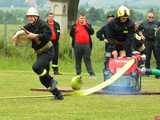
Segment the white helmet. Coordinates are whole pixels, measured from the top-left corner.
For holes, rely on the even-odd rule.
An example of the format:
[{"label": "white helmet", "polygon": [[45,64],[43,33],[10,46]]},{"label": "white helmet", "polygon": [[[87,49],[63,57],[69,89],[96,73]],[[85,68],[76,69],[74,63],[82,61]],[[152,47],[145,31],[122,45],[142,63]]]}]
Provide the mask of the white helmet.
[{"label": "white helmet", "polygon": [[38,16],[39,18],[39,13],[37,9],[33,7],[32,7],[30,8],[29,8],[26,14],[26,16]]}]

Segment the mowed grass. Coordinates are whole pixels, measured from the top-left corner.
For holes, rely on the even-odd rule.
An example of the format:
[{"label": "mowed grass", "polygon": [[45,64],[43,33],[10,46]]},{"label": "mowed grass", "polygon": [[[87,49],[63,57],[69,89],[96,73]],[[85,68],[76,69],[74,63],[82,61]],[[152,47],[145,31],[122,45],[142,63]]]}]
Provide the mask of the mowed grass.
[{"label": "mowed grass", "polygon": [[[0,120],[154,120],[154,117],[160,115],[160,96],[136,96],[132,95],[128,96],[121,96],[101,95],[97,95],[93,95],[80,97],[76,96],[66,96],[64,101],[54,101],[51,97],[41,98],[29,98],[7,99],[0,99]],[[36,75],[31,71],[31,67],[34,61],[30,60],[22,60],[19,56],[11,58],[3,57],[0,56],[0,98],[6,97],[25,96],[33,96],[50,95],[50,93],[38,92],[33,92],[29,90],[32,88],[41,88],[43,87],[40,83]],[[96,72],[96,80],[90,80],[83,65],[83,89],[86,88],[97,85],[103,81],[102,73],[103,63],[103,55],[104,47],[103,43],[98,41],[94,35],[94,48],[92,54],[93,65]],[[69,59],[60,59],[60,69],[64,74],[55,78],[59,81],[58,82],[60,87],[70,87],[70,81],[75,74],[74,69],[74,64],[73,60]],[[147,91],[156,92],[160,91],[160,80],[157,80],[153,77],[148,78],[143,76],[142,89],[143,91]],[[14,25],[10,27],[14,29],[8,33],[8,40],[15,30],[18,25]],[[0,24],[0,29],[4,28]],[[66,42],[65,39],[61,43]]]},{"label": "mowed grass", "polygon": [[[154,120],[154,117],[160,115],[160,96],[136,96],[132,95],[128,96],[121,96],[99,95],[91,95],[89,96],[82,96],[84,97],[76,96],[66,96],[63,101],[58,101],[54,100],[50,97],[42,98],[29,98],[7,99],[0,99],[0,120]],[[29,96],[33,96],[50,95],[49,93],[39,92],[33,92],[29,90],[32,88],[42,88],[36,75],[30,70],[28,66],[28,69],[22,71],[23,65],[20,61],[18,66],[16,67],[21,69],[20,70],[10,69],[5,68],[0,70],[0,97]],[[67,69],[61,69],[65,74],[55,78],[59,81],[59,87],[69,87],[71,78],[75,75],[73,69],[68,69],[69,67],[74,68],[74,65],[69,63],[64,65]],[[149,78],[145,77],[143,79],[142,89],[145,91],[160,91],[160,80],[157,80],[152,77]],[[94,86],[103,81],[102,76],[100,69],[96,72],[100,71],[96,75],[96,80],[91,80],[85,72],[83,75],[83,88],[87,88],[93,86]],[[3,62],[0,63],[4,63],[7,61]],[[24,66],[27,66],[25,63]]]}]

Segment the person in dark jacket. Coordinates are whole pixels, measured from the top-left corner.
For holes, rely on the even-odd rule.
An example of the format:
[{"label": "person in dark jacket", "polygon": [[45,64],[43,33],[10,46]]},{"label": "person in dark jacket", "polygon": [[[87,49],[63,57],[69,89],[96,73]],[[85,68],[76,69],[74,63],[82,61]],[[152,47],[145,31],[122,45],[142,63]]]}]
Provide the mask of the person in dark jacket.
[{"label": "person in dark jacket", "polygon": [[135,30],[135,26],[134,22],[133,22],[129,19],[130,11],[127,7],[123,6],[120,6],[118,9],[117,13],[117,17],[112,20],[107,24],[105,25],[103,29],[104,33],[104,36],[102,37],[98,35],[96,36],[101,40],[105,40],[106,44],[107,42],[107,47],[105,55],[105,69],[109,70],[108,69],[108,64],[110,56],[115,58],[119,56],[122,57],[128,56],[126,57],[131,57],[132,53],[132,43],[134,38]]},{"label": "person in dark jacket", "polygon": [[[55,99],[62,100],[63,98],[63,96],[59,90],[57,89],[56,84],[57,84],[56,80],[52,80],[54,79],[49,75],[49,64],[52,59],[53,59],[54,55],[54,48],[53,48],[51,40],[50,41],[51,35],[51,31],[49,27],[46,22],[40,19],[38,12],[35,8],[32,7],[27,11],[26,16],[28,23],[28,24],[23,27],[21,31],[23,32],[32,43],[32,47],[36,53],[36,60],[32,67],[33,71],[39,76],[40,81],[46,88],[50,88],[50,92],[54,95]],[[17,37],[18,36],[14,36],[13,39],[16,39]]]},{"label": "person in dark jacket", "polygon": [[[105,25],[101,28],[99,28],[101,29],[97,31],[96,36],[100,41],[104,41],[105,43],[105,55],[107,52],[108,47],[109,43],[108,45],[107,35],[109,31],[107,26],[109,23],[110,22],[114,19],[114,15],[108,15],[107,17],[107,21]],[[106,60],[104,60],[104,66],[106,66]],[[106,59],[105,57],[104,59]]]},{"label": "person in dark jacket", "polygon": [[[160,21],[158,24],[158,27],[155,34],[156,38],[155,39],[155,43],[156,55],[158,59],[159,57],[158,61],[160,60]],[[157,66],[160,66],[160,63],[159,62],[157,62]],[[160,79],[160,76],[156,76],[157,79]],[[160,69],[159,67],[156,68]]]},{"label": "person in dark jacket", "polygon": [[105,51],[107,51],[108,41],[107,42],[105,38],[107,37],[105,36],[107,31],[108,31],[106,26],[108,26],[106,25],[114,19],[114,15],[111,14],[107,16],[107,20],[105,25],[104,26],[100,28],[101,29],[97,31],[96,35],[98,39],[105,42]]},{"label": "person in dark jacket", "polygon": [[51,30],[52,34],[51,41],[52,39],[53,46],[55,53],[55,55],[52,61],[52,67],[55,75],[61,75],[61,73],[59,71],[58,61],[59,53],[59,45],[60,31],[60,27],[59,23],[54,20],[54,15],[51,11],[50,13],[49,11],[48,16],[47,22]]},{"label": "person in dark jacket", "polygon": [[[145,49],[146,47],[145,51],[146,57],[145,67],[149,69],[150,67],[150,62],[152,54],[152,50],[153,52],[153,54],[156,60],[157,65],[157,69],[160,69],[160,56],[158,55],[157,54],[157,49],[155,48],[158,48],[154,45],[156,45],[156,37],[155,35],[157,34],[155,34],[158,27],[158,23],[154,18],[155,16],[153,12],[149,12],[147,15],[147,21],[144,21],[144,22],[140,24],[139,28],[138,28],[140,32],[139,34],[143,34],[145,38]],[[160,78],[160,76],[157,76],[157,78]]]},{"label": "person in dark jacket", "polygon": [[95,76],[95,74],[92,67],[91,60],[91,56],[92,44],[91,35],[95,34],[94,33],[94,30],[91,25],[92,24],[89,24],[87,20],[85,15],[84,14],[80,14],[79,18],[78,19],[74,25],[72,27],[70,33],[71,38],[72,36],[72,46],[74,49],[75,56],[76,72],[77,75],[81,75],[81,67],[82,59],[84,59],[84,62],[86,66],[88,72],[91,77]]}]

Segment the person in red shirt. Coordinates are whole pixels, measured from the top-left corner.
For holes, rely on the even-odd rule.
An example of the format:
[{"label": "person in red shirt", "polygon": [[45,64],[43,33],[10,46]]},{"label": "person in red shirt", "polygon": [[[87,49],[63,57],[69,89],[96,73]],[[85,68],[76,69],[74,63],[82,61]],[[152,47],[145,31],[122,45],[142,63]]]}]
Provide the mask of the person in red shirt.
[{"label": "person in red shirt", "polygon": [[81,75],[81,69],[82,59],[84,59],[84,62],[86,66],[88,72],[90,76],[95,76],[95,74],[92,67],[91,60],[91,56],[92,44],[91,35],[95,34],[94,33],[94,30],[91,25],[92,24],[89,24],[85,15],[86,14],[81,13],[78,19],[74,25],[72,27],[70,33],[71,38],[72,36],[72,46],[74,49],[75,57],[76,69],[76,73],[77,75]]},{"label": "person in red shirt", "polygon": [[47,22],[51,30],[52,34],[51,38],[53,45],[53,47],[55,51],[55,55],[52,61],[52,67],[55,75],[61,75],[60,71],[59,73],[58,65],[58,61],[59,49],[59,45],[60,31],[60,27],[59,23],[57,23],[54,19],[54,14],[51,12],[49,12],[48,15]]}]

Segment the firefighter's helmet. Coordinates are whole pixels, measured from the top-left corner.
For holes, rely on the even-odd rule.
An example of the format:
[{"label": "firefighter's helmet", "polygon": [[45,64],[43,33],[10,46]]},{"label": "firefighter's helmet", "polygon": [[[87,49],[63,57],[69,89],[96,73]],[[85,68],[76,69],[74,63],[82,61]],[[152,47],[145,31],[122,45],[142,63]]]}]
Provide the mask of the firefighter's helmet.
[{"label": "firefighter's helmet", "polygon": [[126,17],[130,16],[130,11],[127,7],[122,5],[122,6],[119,7],[117,11],[117,17]]},{"label": "firefighter's helmet", "polygon": [[30,8],[29,8],[26,14],[26,16],[38,16],[39,18],[39,13],[37,9],[33,7],[32,7]]}]

